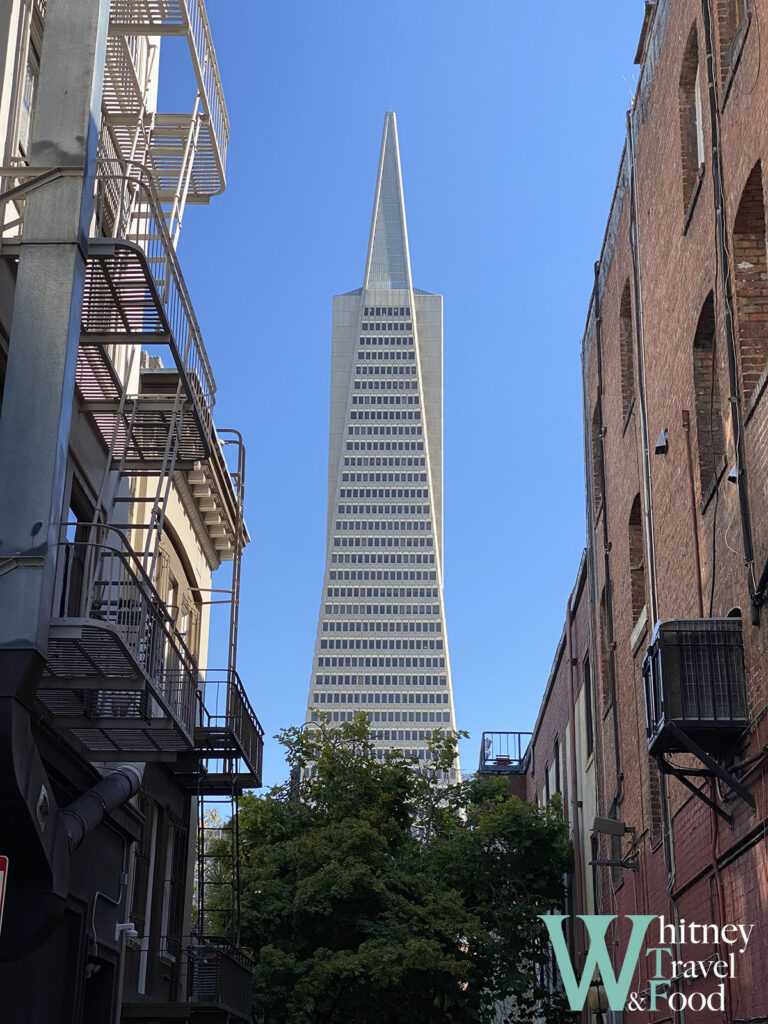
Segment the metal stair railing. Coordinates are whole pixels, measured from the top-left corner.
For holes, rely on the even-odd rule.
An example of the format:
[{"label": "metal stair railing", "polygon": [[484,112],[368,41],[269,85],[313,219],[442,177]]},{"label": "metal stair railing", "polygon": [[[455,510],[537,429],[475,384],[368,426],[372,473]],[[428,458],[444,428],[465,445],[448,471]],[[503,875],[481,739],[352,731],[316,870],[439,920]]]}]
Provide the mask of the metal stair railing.
[{"label": "metal stair railing", "polygon": [[[196,377],[199,382],[197,392],[210,408],[215,392],[215,382],[203,342],[201,333],[167,226],[165,215],[155,193],[150,173],[138,161],[123,161],[116,157],[100,157],[97,167],[96,227],[99,238],[113,238],[133,244],[143,251],[150,269],[156,293],[173,340],[174,357],[179,370]],[[146,327],[143,316],[137,321],[136,311],[127,310],[123,325],[127,322],[131,329],[141,333]],[[85,322],[84,331],[98,330],[98,324]]]},{"label": "metal stair railing", "polygon": [[110,15],[110,35],[186,35],[202,104],[205,121],[209,124],[215,144],[216,158],[223,180],[230,125],[204,0],[112,0]]},{"label": "metal stair railing", "polygon": [[[151,693],[182,727],[187,734],[191,734],[194,722],[197,685],[197,668],[196,661],[178,631],[167,607],[144,570],[139,559],[121,533],[109,525],[69,524],[76,536],[59,544],[59,578],[54,601],[52,625],[85,619],[108,627],[117,632],[150,686]],[[81,571],[74,571],[74,565],[81,566]]]}]

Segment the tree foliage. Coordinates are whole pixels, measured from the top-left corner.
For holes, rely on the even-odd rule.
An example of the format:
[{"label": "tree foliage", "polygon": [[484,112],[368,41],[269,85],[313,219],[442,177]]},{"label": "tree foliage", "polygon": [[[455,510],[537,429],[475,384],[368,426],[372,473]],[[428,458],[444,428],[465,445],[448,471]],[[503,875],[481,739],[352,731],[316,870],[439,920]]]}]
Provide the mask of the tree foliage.
[{"label": "tree foliage", "polygon": [[504,778],[479,778],[448,786],[446,776],[455,759],[455,739],[434,735],[430,767],[395,754],[377,759],[363,714],[336,729],[321,721],[314,729],[289,729],[280,734],[295,779],[312,765],[312,777],[298,785],[277,788],[264,797],[245,795],[240,808],[242,940],[255,956],[254,1013],[267,1024],[415,1024],[566,1019],[538,980],[545,958],[539,914],[562,905],[564,875],[571,859],[566,826],[556,806],[541,810],[510,795]]}]

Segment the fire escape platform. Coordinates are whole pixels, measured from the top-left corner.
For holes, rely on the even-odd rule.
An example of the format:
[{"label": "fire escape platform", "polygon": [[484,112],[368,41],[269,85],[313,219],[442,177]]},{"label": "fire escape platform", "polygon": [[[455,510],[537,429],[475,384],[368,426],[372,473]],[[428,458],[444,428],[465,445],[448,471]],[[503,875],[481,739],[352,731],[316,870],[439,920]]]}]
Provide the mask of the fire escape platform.
[{"label": "fire escape platform", "polygon": [[[189,339],[184,352],[167,320],[164,305],[146,253],[137,244],[116,239],[93,238],[89,245],[76,380],[86,411],[93,416],[107,448],[113,447],[115,460],[123,459],[143,467],[149,474],[162,465],[174,410],[177,385],[180,381],[185,399],[179,434],[178,468],[190,468],[211,456],[213,450],[211,396],[205,385],[207,365],[190,365],[190,350]],[[121,400],[122,386],[107,349],[119,345],[159,346],[169,351],[176,366],[154,376],[157,394],[141,393]],[[20,242],[3,243],[3,257],[19,258]]]},{"label": "fire escape platform", "polygon": [[50,628],[46,663],[50,675],[43,677],[41,687],[60,686],[64,680],[67,686],[76,685],[81,688],[109,689],[111,684],[122,690],[144,690],[147,679],[119,629],[109,622],[99,622],[86,618],[53,620]]},{"label": "fire escape platform", "polygon": [[217,673],[211,670],[201,672],[199,707],[194,730],[194,749],[197,762],[182,758],[172,767],[178,779],[190,789],[210,795],[227,795],[247,788],[260,786],[262,781],[263,739],[264,733],[236,672]]},{"label": "fire escape platform", "polygon": [[117,531],[105,526],[77,527],[89,533],[61,543],[54,616],[50,628],[45,672],[38,693],[39,704],[57,730],[91,757],[106,760],[138,755],[167,760],[169,754],[192,749],[197,686],[196,663],[175,629],[174,622],[134,552]]},{"label": "fire escape platform", "polygon": [[[229,122],[214,46],[203,0],[112,0],[111,6],[104,91],[105,124],[120,152],[130,154],[135,153],[137,118],[140,122],[143,158],[154,180],[160,199],[164,202],[174,200],[183,172],[191,142],[191,169],[185,201],[189,203],[208,203],[211,197],[224,191]],[[145,116],[143,92],[134,62],[135,54],[132,41],[141,36],[154,37],[171,36],[186,37],[197,90],[198,103],[194,114],[160,113]]]},{"label": "fire escape platform", "polygon": [[47,672],[41,680],[38,699],[53,720],[58,731],[65,733],[90,756],[105,760],[140,754],[151,759],[167,759],[168,752],[190,750],[193,744],[182,715],[183,679],[172,686],[154,685],[148,678],[138,658],[118,626],[89,619],[66,618],[53,621],[50,629],[47,659]]},{"label": "fire escape platform", "polygon": [[[211,199],[224,191],[225,185],[218,158],[216,142],[209,123],[203,121],[196,127],[196,119],[191,115],[172,113],[158,113],[143,116],[141,123],[143,135],[146,139],[145,165],[153,180],[158,198],[162,203],[171,203],[175,199],[184,168],[187,140],[197,127],[193,158],[189,165],[189,182],[185,202],[190,205],[207,205]],[[129,113],[105,114],[104,125],[112,137],[119,152],[130,152],[136,128],[136,116]]]}]

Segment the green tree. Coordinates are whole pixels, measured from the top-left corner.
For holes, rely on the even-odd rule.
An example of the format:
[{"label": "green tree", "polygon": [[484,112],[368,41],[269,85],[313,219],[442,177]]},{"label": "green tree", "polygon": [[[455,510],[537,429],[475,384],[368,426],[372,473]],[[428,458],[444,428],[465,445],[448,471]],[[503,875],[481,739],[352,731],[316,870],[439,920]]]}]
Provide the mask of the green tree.
[{"label": "green tree", "polygon": [[242,938],[255,957],[254,1013],[267,1024],[429,1024],[510,1020],[522,1021],[567,1019],[539,982],[539,967],[544,961],[543,926],[536,915],[561,906],[570,853],[566,826],[556,808],[542,810],[510,796],[504,779],[479,779],[463,784],[447,785],[447,774],[454,761],[456,740],[434,735],[430,767],[396,754],[377,759],[363,714],[335,729],[320,721],[313,729],[289,729],[280,734],[294,778],[311,765],[312,777],[297,786],[277,788],[264,797],[245,796],[240,807]]}]

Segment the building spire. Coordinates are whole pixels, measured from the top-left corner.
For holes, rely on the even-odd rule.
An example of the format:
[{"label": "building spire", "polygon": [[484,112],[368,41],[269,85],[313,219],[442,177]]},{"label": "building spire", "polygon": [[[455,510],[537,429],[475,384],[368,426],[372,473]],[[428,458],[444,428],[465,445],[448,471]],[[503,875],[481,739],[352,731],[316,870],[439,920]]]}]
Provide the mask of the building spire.
[{"label": "building spire", "polygon": [[411,288],[411,274],[395,113],[390,111],[385,116],[364,282],[364,289],[398,290]]}]

